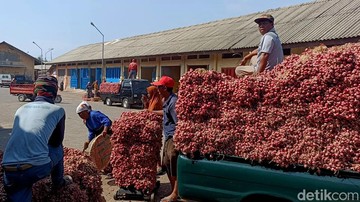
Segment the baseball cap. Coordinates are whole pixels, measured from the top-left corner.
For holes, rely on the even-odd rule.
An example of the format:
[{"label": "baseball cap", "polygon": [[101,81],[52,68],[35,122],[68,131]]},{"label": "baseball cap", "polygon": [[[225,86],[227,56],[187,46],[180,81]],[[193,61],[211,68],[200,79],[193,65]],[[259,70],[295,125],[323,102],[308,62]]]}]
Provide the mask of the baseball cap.
[{"label": "baseball cap", "polygon": [[162,76],[159,81],[151,83],[153,84],[151,85],[160,86],[162,85],[170,88],[172,88],[174,87],[174,83],[175,83],[173,79],[171,77],[167,76]]},{"label": "baseball cap", "polygon": [[85,101],[84,101],[80,103],[76,109],[76,113],[78,114],[84,111],[89,111],[91,110],[91,106]]},{"label": "baseball cap", "polygon": [[268,14],[263,14],[261,15],[253,21],[257,22],[255,23],[259,23],[259,22],[267,20],[273,23],[274,23],[274,17],[272,15]]}]

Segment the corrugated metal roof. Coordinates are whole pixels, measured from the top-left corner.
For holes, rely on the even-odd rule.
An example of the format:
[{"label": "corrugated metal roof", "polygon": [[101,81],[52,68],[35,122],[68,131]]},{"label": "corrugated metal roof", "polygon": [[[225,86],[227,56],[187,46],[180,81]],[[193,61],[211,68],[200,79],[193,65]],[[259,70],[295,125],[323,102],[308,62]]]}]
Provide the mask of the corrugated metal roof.
[{"label": "corrugated metal roof", "polygon": [[[318,0],[313,2],[282,8],[274,9],[233,18],[225,19],[207,23],[185,27],[159,32],[110,41],[105,43],[105,51],[104,55],[105,59],[134,57],[195,52],[250,48],[257,47],[261,36],[254,20],[259,15],[263,13],[271,13],[275,18],[275,28],[279,35],[283,44],[289,44],[309,42],[338,39],[360,37],[360,0]],[[98,60],[101,59],[102,43],[97,43],[79,47],[53,60],[52,63]]]}]

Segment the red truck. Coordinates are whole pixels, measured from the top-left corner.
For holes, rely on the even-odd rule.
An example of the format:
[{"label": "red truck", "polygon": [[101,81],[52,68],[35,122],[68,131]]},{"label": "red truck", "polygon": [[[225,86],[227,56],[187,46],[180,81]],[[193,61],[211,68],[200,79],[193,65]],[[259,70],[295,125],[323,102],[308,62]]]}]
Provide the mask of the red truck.
[{"label": "red truck", "polygon": [[[26,99],[30,99],[32,101],[35,99],[36,95],[34,95],[34,84],[17,84],[13,83],[11,84],[10,85],[10,94],[18,96],[18,100],[23,103]],[[54,101],[55,103],[59,103],[63,100],[62,99],[61,95],[57,95]]]}]

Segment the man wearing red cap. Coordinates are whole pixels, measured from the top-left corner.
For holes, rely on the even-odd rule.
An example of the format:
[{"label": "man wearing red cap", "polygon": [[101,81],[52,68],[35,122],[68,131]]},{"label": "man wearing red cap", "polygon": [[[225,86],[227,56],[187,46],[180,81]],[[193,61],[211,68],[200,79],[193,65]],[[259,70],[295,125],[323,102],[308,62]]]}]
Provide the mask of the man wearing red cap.
[{"label": "man wearing red cap", "polygon": [[158,113],[163,115],[163,127],[165,139],[164,147],[163,152],[163,164],[165,165],[166,169],[172,188],[172,193],[168,196],[162,199],[161,202],[176,201],[178,197],[177,176],[177,158],[179,154],[175,149],[173,141],[173,137],[175,132],[175,128],[177,123],[177,115],[175,109],[175,105],[177,100],[177,96],[173,92],[173,88],[175,83],[173,79],[167,76],[163,76],[159,81],[151,83],[157,87],[160,93],[164,99],[163,110]]},{"label": "man wearing red cap", "polygon": [[250,60],[253,56],[257,55],[257,62],[255,66],[250,68],[251,69],[250,73],[254,72],[254,74],[259,73],[264,71],[268,71],[272,70],[274,66],[282,62],[284,57],[281,42],[278,35],[275,31],[274,24],[274,17],[269,14],[263,14],[254,20],[258,24],[259,30],[262,36],[258,48],[246,55],[243,59],[240,64],[241,65],[236,68],[235,72],[239,77],[244,76],[249,66],[244,66],[248,60]]}]

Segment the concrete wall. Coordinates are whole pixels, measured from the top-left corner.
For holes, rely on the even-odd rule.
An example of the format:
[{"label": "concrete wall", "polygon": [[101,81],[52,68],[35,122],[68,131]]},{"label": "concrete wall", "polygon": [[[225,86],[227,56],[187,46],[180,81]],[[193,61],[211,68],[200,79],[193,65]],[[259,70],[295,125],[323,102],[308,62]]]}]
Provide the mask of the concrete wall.
[{"label": "concrete wall", "polygon": [[25,75],[27,79],[31,79],[34,80],[34,58],[15,48],[5,43],[1,43],[0,46],[0,73],[5,73],[15,75]]},{"label": "concrete wall", "polygon": [[[138,67],[138,78],[144,77],[147,78],[152,78],[151,75],[144,75],[146,74],[150,74],[149,70],[142,72],[142,67],[147,68],[151,67],[155,67],[156,71],[156,76],[155,80],[157,80],[161,77],[165,67],[168,74],[168,69],[173,70],[170,75],[176,80],[176,86],[178,85],[178,81],[181,77],[181,76],[187,72],[189,66],[206,66],[208,70],[213,70],[218,72],[222,72],[222,69],[235,69],[239,64],[242,59],[241,57],[235,58],[222,58],[224,53],[233,54],[230,52],[215,52],[209,53],[203,52],[205,53],[197,53],[173,55],[169,55],[146,57],[134,57],[137,61]],[[120,67],[122,72],[120,77],[120,81],[124,79],[124,70],[128,67],[130,62],[132,58],[118,58],[114,60],[120,61],[120,62],[108,64],[104,65],[107,67]],[[101,67],[101,64],[85,65],[79,65],[72,63],[74,64],[67,64],[64,66],[56,67],[61,69],[65,68],[67,69],[76,68],[82,68],[86,67],[95,68]],[[302,53],[305,49],[305,47],[294,47],[290,49],[291,54],[298,54]],[[239,54],[245,55],[254,49],[248,49],[241,52],[236,52]],[[197,55],[195,59],[188,59],[188,55]],[[209,58],[199,58],[200,55],[209,55]],[[167,57],[171,60],[163,60],[162,57]],[[66,75],[69,81],[71,75]],[[153,61],[149,61],[151,57]],[[177,59],[173,59],[174,56]],[[104,60],[107,61],[112,61],[110,60]],[[232,72],[230,71],[224,71],[227,72]]]}]

